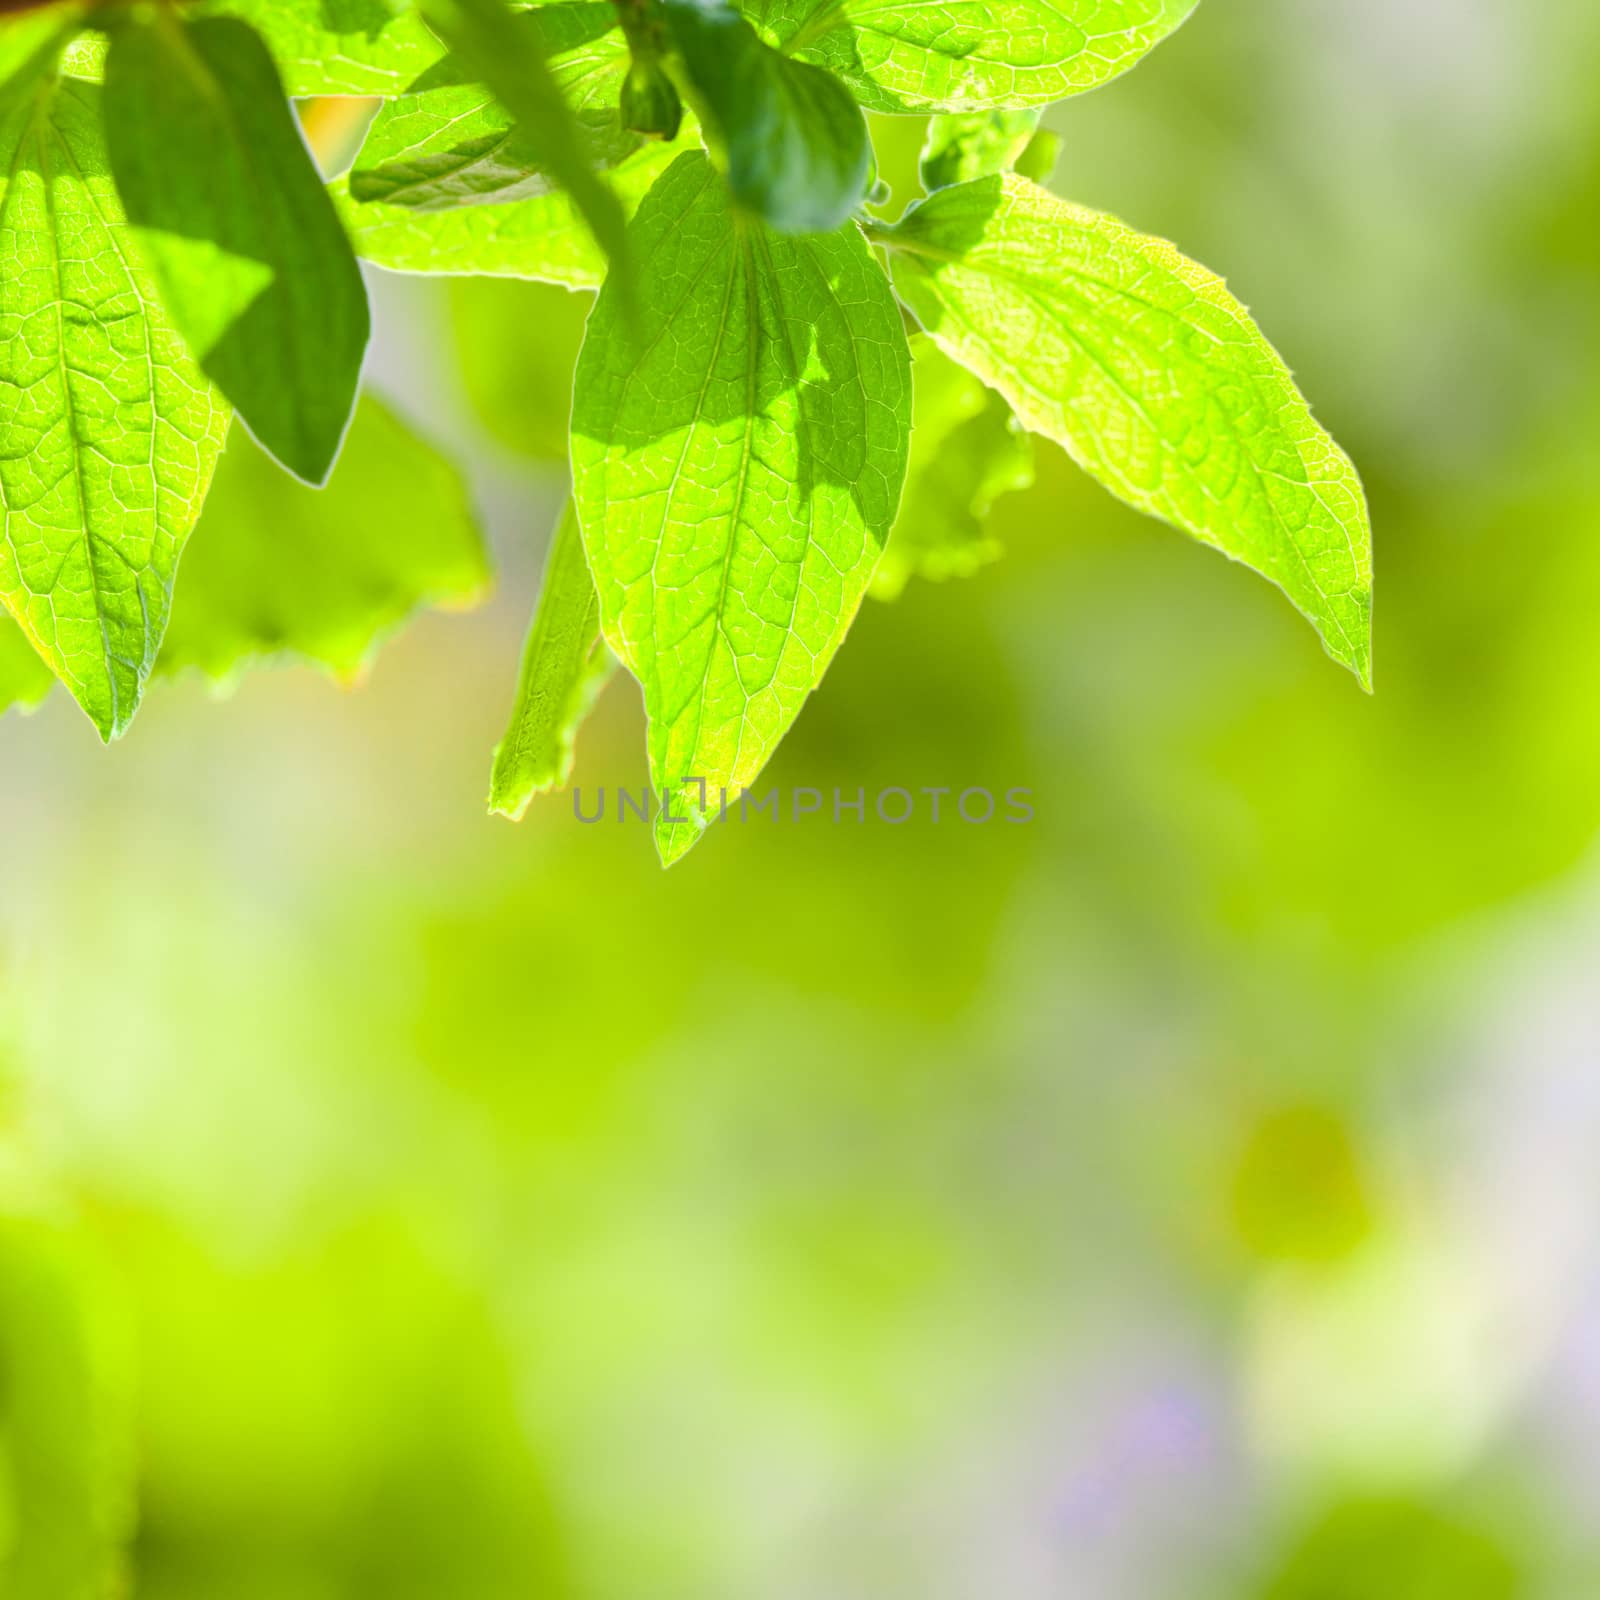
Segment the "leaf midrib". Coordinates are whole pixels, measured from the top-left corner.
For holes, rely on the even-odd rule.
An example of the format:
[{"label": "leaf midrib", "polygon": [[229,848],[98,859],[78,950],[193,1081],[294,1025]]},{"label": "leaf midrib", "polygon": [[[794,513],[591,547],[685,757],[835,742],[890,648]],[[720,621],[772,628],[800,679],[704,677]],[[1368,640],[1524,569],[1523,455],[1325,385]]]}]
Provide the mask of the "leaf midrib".
[{"label": "leaf midrib", "polygon": [[[66,295],[61,263],[53,165],[49,157],[50,136],[57,131],[46,110],[57,92],[53,84],[48,93],[39,97],[30,131],[37,138],[41,180],[48,223],[47,233],[56,292],[55,305],[58,359],[63,409],[69,438],[74,484],[78,502],[78,522],[102,645],[102,661],[111,698],[110,731],[115,731],[120,721],[120,693],[102,599],[103,588],[96,556],[96,541],[91,532],[87,493],[83,475],[81,451],[86,442],[80,436],[68,356],[64,310]],[[63,138],[59,141],[69,160],[73,159]]]}]

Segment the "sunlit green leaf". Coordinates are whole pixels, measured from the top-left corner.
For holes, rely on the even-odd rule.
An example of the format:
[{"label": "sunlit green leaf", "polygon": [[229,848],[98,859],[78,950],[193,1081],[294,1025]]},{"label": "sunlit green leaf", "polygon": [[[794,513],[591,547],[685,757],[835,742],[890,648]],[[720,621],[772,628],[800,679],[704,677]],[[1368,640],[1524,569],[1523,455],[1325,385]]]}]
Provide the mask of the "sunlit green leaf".
[{"label": "sunlit green leaf", "polygon": [[637,329],[623,314],[612,284],[601,291],[577,368],[572,445],[575,495],[607,639],[644,686],[653,782],[672,796],[671,814],[658,822],[657,846],[668,865],[690,848],[707,825],[697,785],[737,792],[752,782],[818,682],[851,623],[893,520],[905,472],[910,426],[909,358],[901,318],[879,267],[854,223],[830,235],[786,237],[738,215],[707,158],[683,155],[647,198],[631,228],[643,289]]},{"label": "sunlit green leaf", "polygon": [[826,68],[845,81],[865,106],[878,111],[954,111],[1043,105],[1099,86],[1131,67],[1186,20],[1199,0],[740,0],[740,8],[771,42],[799,59]]},{"label": "sunlit green leaf", "polygon": [[11,108],[0,121],[3,186],[0,198],[0,451],[0,598],[107,740],[125,731],[136,709],[166,626],[172,577],[204,496],[227,425],[228,411],[192,363],[143,263],[111,182],[100,126],[98,88],[64,80]]},{"label": "sunlit green leaf", "polygon": [[766,45],[743,18],[722,0],[665,0],[665,10],[699,110],[727,163],[728,182],[737,201],[781,232],[829,231],[844,222],[860,204],[866,186],[871,155],[865,120],[855,100],[838,80],[823,70],[793,61]]},{"label": "sunlit green leaf", "polygon": [[[413,82],[445,54],[445,46],[425,23],[417,9],[403,0],[204,0],[184,8],[190,17],[230,16],[249,24],[265,41],[290,96],[392,96],[408,92]],[[102,35],[84,34],[68,48],[65,69],[77,76],[98,80],[104,72],[105,42]]]},{"label": "sunlit green leaf", "polygon": [[488,557],[466,487],[454,466],[369,392],[362,396],[337,467],[325,489],[315,491],[285,476],[247,436],[236,432],[219,467],[214,486],[179,573],[170,629],[156,669],[164,675],[192,668],[217,681],[230,680],[255,658],[287,653],[321,664],[344,678],[360,672],[380,638],[423,604],[465,604],[480,597],[489,580]]},{"label": "sunlit green leaf", "polygon": [[913,339],[913,424],[910,459],[904,497],[887,547],[872,580],[871,593],[878,599],[895,599],[914,575],[934,580],[969,575],[1000,555],[999,545],[985,533],[985,520],[994,501],[1003,494],[1026,488],[1034,481],[1030,438],[1018,427],[1006,402],[965,368],[945,356],[930,338],[920,335]]},{"label": "sunlit green leaf", "polygon": [[598,601],[585,556],[576,514],[569,500],[558,524],[545,568],[537,609],[525,648],[512,723],[494,758],[490,803],[491,811],[518,820],[534,796],[563,784],[571,774],[576,733],[601,689],[614,673],[616,664],[602,637]]},{"label": "sunlit green leaf", "polygon": [[594,171],[581,129],[556,82],[533,35],[500,0],[422,0],[428,19],[449,45],[464,77],[489,87],[518,126],[518,138],[538,154],[543,170],[567,192],[609,261],[616,265],[624,249],[625,217],[615,194]]},{"label": "sunlit green leaf", "polygon": [[[505,204],[422,211],[407,206],[356,202],[350,198],[345,179],[329,187],[359,256],[389,270],[423,274],[470,274],[531,279],[577,288],[597,288],[607,272],[605,258],[570,197],[560,190]],[[675,144],[649,143],[619,166],[600,175],[629,217],[657,178],[685,151],[697,145],[697,133],[688,122]]]},{"label": "sunlit green leaf", "polygon": [[[449,58],[427,73],[413,93],[384,105],[375,119],[348,178],[352,198],[429,209],[489,201],[504,203],[550,191],[553,185],[545,138],[539,130],[527,134],[488,88],[464,79],[461,65]],[[544,5],[514,17],[514,26],[529,35],[573,112],[592,161],[601,166],[613,166],[641,147],[641,137],[624,131],[617,109],[630,58],[610,0],[578,0],[574,3]]]},{"label": "sunlit green leaf", "polygon": [[[318,663],[344,679],[359,674],[385,635],[423,605],[469,605],[482,595],[490,579],[488,554],[461,474],[428,442],[369,392],[361,397],[339,464],[325,489],[313,490],[284,475],[244,431],[235,431],[222,457],[207,504],[181,565],[169,630],[154,671],[159,678],[194,669],[219,684],[229,684],[255,660],[283,655]],[[32,708],[42,701],[55,681],[10,619],[0,618],[0,708]]]},{"label": "sunlit green leaf", "polygon": [[107,144],[118,187],[172,315],[205,370],[262,444],[290,470],[313,484],[327,477],[349,419],[370,329],[366,292],[352,251],[290,112],[269,55],[252,30],[232,18],[184,22],[160,12],[150,23],[123,22],[113,38],[104,93]]},{"label": "sunlit green leaf", "polygon": [[1012,173],[942,190],[911,210],[899,226],[885,231],[898,292],[944,350],[1002,392],[1027,428],[1058,441],[1086,470],[1127,503],[1174,524],[1272,579],[1317,628],[1332,655],[1370,682],[1371,560],[1369,523],[1361,484],[1348,458],[1314,420],[1283,362],[1218,277],[1158,241],[1103,215],[1065,203]]},{"label": "sunlit green leaf", "polygon": [[443,54],[443,46],[408,0],[209,0],[202,9],[206,15],[233,16],[252,25],[266,41],[291,95],[394,95],[407,92],[414,81]]}]

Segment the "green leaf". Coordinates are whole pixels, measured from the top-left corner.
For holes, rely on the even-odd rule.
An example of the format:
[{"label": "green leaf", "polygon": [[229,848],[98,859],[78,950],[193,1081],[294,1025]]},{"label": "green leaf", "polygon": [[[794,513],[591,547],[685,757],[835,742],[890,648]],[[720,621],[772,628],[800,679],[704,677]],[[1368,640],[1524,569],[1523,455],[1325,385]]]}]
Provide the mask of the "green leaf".
[{"label": "green leaf", "polygon": [[969,371],[944,355],[931,339],[920,334],[913,339],[913,424],[910,460],[904,497],[887,547],[872,580],[871,594],[882,601],[897,598],[913,575],[935,580],[970,575],[1000,555],[999,545],[985,534],[984,522],[996,498],[1029,487],[1033,480],[1032,446],[1003,399]]},{"label": "green leaf", "polygon": [[1040,106],[1095,88],[1132,67],[1188,17],[1199,0],[740,0],[740,8],[771,43],[840,77],[867,108],[887,112],[959,111]]},{"label": "green leaf", "polygon": [[257,35],[235,19],[212,19],[186,23],[163,11],[149,24],[125,22],[114,35],[104,93],[107,144],[116,183],[174,319],[205,370],[266,450],[306,482],[321,483],[329,473],[351,414],[371,324],[366,293],[353,253],[294,121],[270,58]]},{"label": "green leaf", "polygon": [[1034,109],[937,115],[930,120],[919,166],[922,185],[930,192],[1013,168],[1033,140],[1042,112]]},{"label": "green leaf", "polygon": [[280,71],[290,96],[402,94],[444,54],[442,44],[408,0],[212,0],[201,9],[205,15],[232,16],[249,24],[263,37]]},{"label": "green leaf", "polygon": [[618,265],[625,246],[625,217],[615,194],[593,170],[580,128],[533,37],[500,0],[422,0],[428,18],[452,50],[464,75],[489,87],[518,125],[519,138],[538,154],[543,170],[566,190],[610,263]]},{"label": "green leaf", "polygon": [[156,670],[164,676],[193,668],[216,682],[229,682],[254,659],[286,653],[323,665],[343,679],[359,674],[382,636],[421,606],[476,602],[489,582],[488,557],[466,486],[455,466],[369,392],[360,399],[339,464],[324,490],[313,490],[284,475],[247,436],[236,432],[221,462],[211,495],[178,575],[171,627]]},{"label": "green leaf", "polygon": [[[412,94],[384,105],[373,122],[348,178],[353,199],[431,209],[486,202],[505,203],[551,191],[552,178],[542,134],[524,132],[488,87],[462,79],[461,65],[450,58],[424,76]],[[641,147],[641,136],[623,130],[618,107],[631,60],[610,0],[579,0],[575,3],[545,5],[513,17],[513,25],[529,36],[574,115],[591,159],[602,167],[614,166]]]},{"label": "green leaf", "polygon": [[508,733],[495,753],[489,806],[492,812],[519,820],[534,796],[564,784],[572,771],[575,736],[598,694],[613,675],[616,664],[602,637],[598,600],[587,564],[575,511],[569,499],[556,530],[546,564],[538,605],[524,652],[514,714]]},{"label": "green leaf", "polygon": [[[423,274],[481,275],[533,279],[577,289],[598,287],[606,272],[605,258],[567,193],[553,192],[512,203],[423,212],[407,206],[355,202],[342,179],[329,189],[359,256],[389,270]],[[675,144],[650,143],[601,178],[613,192],[626,216],[631,216],[656,180],[682,152],[697,147],[698,133],[688,120]]]},{"label": "green leaf", "polygon": [[156,292],[112,185],[101,129],[98,88],[63,80],[10,107],[0,119],[0,419],[0,596],[36,649],[108,740],[125,731],[136,709],[166,626],[173,573],[207,490],[229,414],[194,365]]},{"label": "green leaf", "polygon": [[[341,458],[326,488],[314,491],[284,474],[244,431],[235,431],[222,457],[203,514],[182,562],[169,629],[154,674],[166,678],[191,670],[228,687],[255,661],[288,654],[323,666],[344,680],[359,676],[384,636],[422,606],[462,606],[479,600],[490,581],[489,556],[464,482],[454,465],[368,391],[362,395]],[[43,700],[54,680],[16,625],[0,617],[0,708],[31,709]]]},{"label": "green leaf", "polygon": [[669,866],[691,847],[711,820],[696,802],[702,780],[714,805],[720,788],[737,794],[754,780],[822,676],[851,623],[893,521],[906,468],[910,421],[909,358],[902,320],[883,274],[854,223],[828,235],[787,237],[737,213],[707,157],[683,155],[650,193],[631,227],[643,288],[637,329],[629,325],[610,282],[600,293],[576,371],[572,448],[575,496],[607,640],[644,687],[653,783],[672,795],[671,814],[657,823],[657,848]]},{"label": "green leaf", "polygon": [[1026,427],[1055,440],[1116,496],[1255,568],[1279,586],[1320,632],[1330,653],[1370,684],[1371,528],[1354,466],[1313,418],[1283,362],[1218,277],[1180,255],[1171,245],[1136,233],[1112,218],[1068,204],[1010,173],[943,190],[909,211],[899,227],[882,230],[899,294],[944,350],[1004,394]]},{"label": "green leaf", "polygon": [[[290,97],[401,95],[445,54],[445,47],[406,0],[207,0],[183,8],[189,17],[231,16],[250,25],[265,41]],[[103,36],[88,34],[73,42],[66,53],[65,68],[72,75],[97,80],[103,76],[106,49]]]},{"label": "green leaf", "polygon": [[26,712],[42,704],[56,680],[42,658],[8,614],[0,611],[0,715],[13,708]]},{"label": "green leaf", "polygon": [[682,99],[672,78],[659,60],[635,58],[631,63],[621,89],[619,111],[623,127],[652,137],[669,140],[676,138],[684,115]]},{"label": "green leaf", "polygon": [[847,220],[863,200],[871,163],[871,150],[864,115],[845,87],[827,72],[791,60],[764,44],[751,26],[722,0],[665,0],[664,8],[702,120],[726,160],[728,181],[737,202],[782,232],[828,232]]},{"label": "green leaf", "polygon": [[63,74],[97,84],[103,82],[105,62],[109,45],[105,35],[98,32],[85,32],[79,34],[68,42],[60,58],[59,69]]}]

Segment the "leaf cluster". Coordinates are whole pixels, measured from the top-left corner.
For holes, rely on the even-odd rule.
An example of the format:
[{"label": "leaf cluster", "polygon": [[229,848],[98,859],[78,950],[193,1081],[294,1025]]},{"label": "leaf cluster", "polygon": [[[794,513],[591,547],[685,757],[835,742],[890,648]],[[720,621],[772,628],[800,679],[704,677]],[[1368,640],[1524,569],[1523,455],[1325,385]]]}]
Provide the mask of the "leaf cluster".
[{"label": "leaf cluster", "polygon": [[[0,27],[0,602],[0,704],[34,705],[59,678],[108,740],[126,731],[152,674],[192,664],[225,679],[250,657],[289,649],[347,672],[411,605],[480,589],[487,561],[454,472],[418,440],[394,482],[362,464],[376,438],[405,428],[361,387],[371,316],[358,259],[398,272],[519,276],[596,293],[572,391],[571,503],[559,529],[490,803],[510,816],[569,775],[576,726],[618,661],[642,686],[662,860],[678,860],[708,825],[702,802],[752,785],[824,673],[868,593],[891,598],[914,578],[966,575],[998,554],[983,525],[994,498],[1029,481],[1033,438],[1050,439],[1117,497],[1254,568],[1278,586],[1364,685],[1370,681],[1371,534],[1353,466],[1312,416],[1284,364],[1221,280],[1166,245],[1048,191],[1056,137],[1039,126],[1045,108],[1124,73],[1185,22],[1198,0],[363,0],[118,0],[47,5]],[[377,106],[348,173],[326,183],[291,102],[358,94]],[[887,222],[867,113],[926,119],[921,198]]]}]

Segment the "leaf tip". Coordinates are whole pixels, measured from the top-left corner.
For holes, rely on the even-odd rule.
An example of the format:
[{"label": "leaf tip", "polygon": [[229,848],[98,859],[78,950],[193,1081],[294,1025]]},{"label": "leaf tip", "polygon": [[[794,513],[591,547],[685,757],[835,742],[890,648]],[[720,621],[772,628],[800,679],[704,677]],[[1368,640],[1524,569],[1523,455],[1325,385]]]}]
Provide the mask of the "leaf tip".
[{"label": "leaf tip", "polygon": [[540,792],[537,787],[509,782],[503,771],[501,751],[496,749],[491,779],[491,788],[486,802],[488,815],[513,823],[521,823],[536,793]]},{"label": "leaf tip", "polygon": [[125,713],[117,712],[109,713],[97,708],[84,707],[103,747],[109,748],[125,737],[131,725],[135,708],[131,708]]},{"label": "leaf tip", "polygon": [[662,869],[667,870],[678,864],[701,839],[709,826],[709,820],[691,805],[687,816],[672,816],[665,810],[657,819],[654,831],[654,840]]},{"label": "leaf tip", "polygon": [[1370,697],[1374,692],[1373,675],[1373,653],[1370,620],[1365,630],[1353,639],[1337,634],[1330,636],[1318,622],[1317,629],[1329,656],[1350,672],[1364,693]]}]

